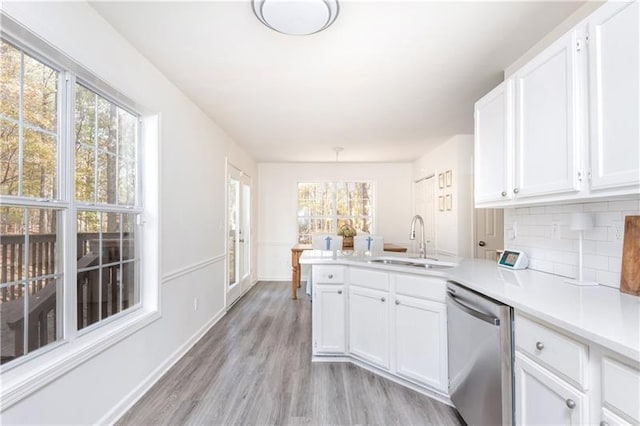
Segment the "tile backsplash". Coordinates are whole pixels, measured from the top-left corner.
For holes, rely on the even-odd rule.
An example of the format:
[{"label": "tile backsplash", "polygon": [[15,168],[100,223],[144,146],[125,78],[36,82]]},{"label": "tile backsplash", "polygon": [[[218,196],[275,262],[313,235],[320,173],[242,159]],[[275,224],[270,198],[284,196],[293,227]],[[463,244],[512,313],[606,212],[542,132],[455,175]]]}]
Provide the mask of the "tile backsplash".
[{"label": "tile backsplash", "polygon": [[530,260],[529,268],[571,278],[578,278],[578,232],[571,230],[569,226],[572,212],[587,212],[593,214],[594,229],[584,232],[583,247],[583,280],[594,281],[604,285],[619,288],[624,230],[624,217],[628,215],[640,215],[640,199],[614,201],[529,207],[505,209],[504,213],[505,241],[505,249],[525,250]]}]

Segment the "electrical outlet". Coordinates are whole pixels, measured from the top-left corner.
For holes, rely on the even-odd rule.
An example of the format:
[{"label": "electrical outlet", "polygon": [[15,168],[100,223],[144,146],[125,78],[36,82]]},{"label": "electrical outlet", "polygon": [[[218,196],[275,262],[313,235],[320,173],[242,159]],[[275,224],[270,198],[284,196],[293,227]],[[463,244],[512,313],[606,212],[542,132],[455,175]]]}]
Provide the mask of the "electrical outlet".
[{"label": "electrical outlet", "polygon": [[551,227],[551,239],[554,240],[560,240],[561,238],[560,227],[560,223],[558,222],[552,222]]},{"label": "electrical outlet", "polygon": [[515,240],[517,237],[517,222],[514,222],[509,230],[508,228],[507,231],[507,239],[510,240]]},{"label": "electrical outlet", "polygon": [[194,311],[197,311],[199,307],[199,301],[198,297],[195,297],[194,300]]},{"label": "electrical outlet", "polygon": [[623,223],[621,222],[614,222],[613,225],[615,231],[615,235],[614,236],[616,241],[618,241],[622,240],[623,236]]}]

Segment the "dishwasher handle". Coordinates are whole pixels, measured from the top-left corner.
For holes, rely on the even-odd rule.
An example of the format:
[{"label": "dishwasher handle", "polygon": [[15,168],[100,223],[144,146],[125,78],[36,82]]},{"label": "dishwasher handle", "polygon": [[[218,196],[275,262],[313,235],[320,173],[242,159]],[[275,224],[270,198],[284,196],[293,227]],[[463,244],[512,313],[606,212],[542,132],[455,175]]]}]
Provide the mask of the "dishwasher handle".
[{"label": "dishwasher handle", "polygon": [[448,295],[451,301],[460,309],[468,314],[473,316],[483,321],[496,326],[500,326],[500,319],[483,313],[476,310],[461,302],[459,298],[455,294],[448,290]]}]

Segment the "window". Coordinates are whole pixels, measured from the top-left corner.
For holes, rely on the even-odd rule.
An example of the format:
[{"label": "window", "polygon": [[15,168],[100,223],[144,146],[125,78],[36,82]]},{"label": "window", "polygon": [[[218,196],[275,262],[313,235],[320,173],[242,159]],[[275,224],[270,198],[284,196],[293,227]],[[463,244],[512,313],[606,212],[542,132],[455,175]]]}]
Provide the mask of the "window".
[{"label": "window", "polygon": [[358,232],[373,233],[373,185],[369,182],[323,182],[321,183],[298,183],[298,243],[311,243],[311,236],[315,233],[336,233],[343,224],[353,225]]},{"label": "window", "polygon": [[77,327],[81,329],[117,313],[137,303],[139,298],[136,278],[139,260],[135,252],[137,246],[135,229],[140,211],[135,209],[136,189],[137,117],[104,98],[81,84],[75,84],[75,193],[77,225]]},{"label": "window", "polygon": [[[138,225],[141,212],[139,173],[139,116],[108,98],[108,94],[92,88],[77,75],[22,49],[19,44],[3,39],[0,43],[0,361],[3,365],[63,338],[72,338],[80,330],[139,304],[140,247]],[[75,98],[75,113],[69,118],[65,105]],[[76,317],[76,324],[70,328],[68,319]],[[76,300],[66,301],[73,294]]]}]

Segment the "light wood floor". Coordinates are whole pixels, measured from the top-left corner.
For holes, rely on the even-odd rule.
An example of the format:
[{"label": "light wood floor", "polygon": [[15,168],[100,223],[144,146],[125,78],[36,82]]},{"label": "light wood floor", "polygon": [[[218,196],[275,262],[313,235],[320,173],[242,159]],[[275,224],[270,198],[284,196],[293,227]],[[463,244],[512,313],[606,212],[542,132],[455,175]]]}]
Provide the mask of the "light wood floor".
[{"label": "light wood floor", "polygon": [[374,424],[461,425],[454,409],[348,363],[311,363],[311,304],[301,290],[301,299],[290,300],[290,283],[260,282],[249,292],[130,410],[119,420],[118,424]]}]

